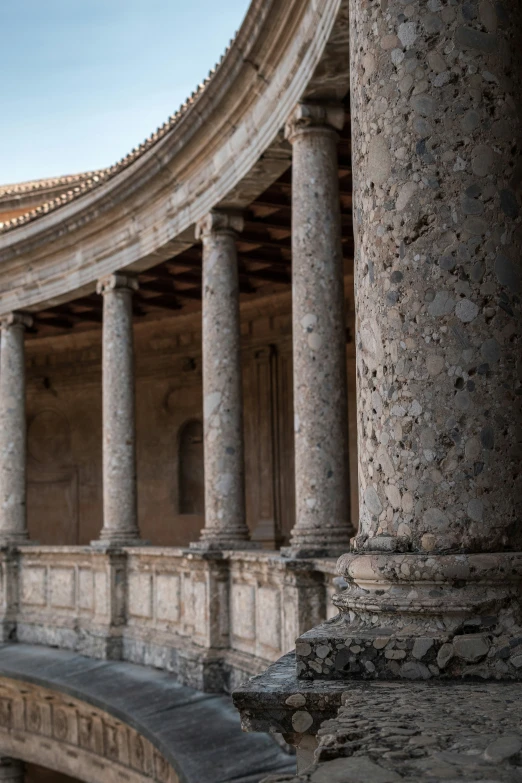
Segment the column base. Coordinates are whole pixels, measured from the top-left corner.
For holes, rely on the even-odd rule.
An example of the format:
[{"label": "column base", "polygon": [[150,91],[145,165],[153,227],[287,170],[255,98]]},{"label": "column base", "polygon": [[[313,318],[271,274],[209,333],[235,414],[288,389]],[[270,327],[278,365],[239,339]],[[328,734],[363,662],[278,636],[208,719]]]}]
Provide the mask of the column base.
[{"label": "column base", "polygon": [[90,542],[90,547],[93,548],[103,550],[128,547],[135,547],[148,546],[150,542],[136,537],[131,537],[127,538],[123,537],[116,537],[114,538],[101,538]]},{"label": "column base", "polygon": [[328,558],[339,558],[346,550],[347,546],[334,546],[330,547],[326,546],[319,546],[289,545],[291,546],[282,547],[279,551],[280,556],[286,559],[290,559],[294,560],[301,559]]},{"label": "column base", "polygon": [[260,549],[261,547],[260,543],[249,540],[233,540],[220,539],[216,540],[202,540],[189,543],[189,550],[204,552],[221,551],[231,550],[235,551]]},{"label": "column base", "polygon": [[350,550],[352,528],[350,523],[336,527],[330,527],[321,534],[319,530],[315,528],[310,530],[296,525],[293,529],[289,545],[281,548],[280,553],[282,557],[292,559],[333,557],[338,558]]},{"label": "column base", "polygon": [[303,680],[389,679],[423,680],[433,678],[451,679],[462,678],[522,680],[522,614],[520,602],[522,573],[522,553],[464,555],[345,555],[339,559],[338,570],[349,586],[333,599],[341,612],[340,616],[307,632],[296,641],[297,676]]},{"label": "column base", "polygon": [[35,544],[37,542],[30,541],[27,534],[11,535],[0,536],[0,548],[17,548],[18,546],[25,545]]}]

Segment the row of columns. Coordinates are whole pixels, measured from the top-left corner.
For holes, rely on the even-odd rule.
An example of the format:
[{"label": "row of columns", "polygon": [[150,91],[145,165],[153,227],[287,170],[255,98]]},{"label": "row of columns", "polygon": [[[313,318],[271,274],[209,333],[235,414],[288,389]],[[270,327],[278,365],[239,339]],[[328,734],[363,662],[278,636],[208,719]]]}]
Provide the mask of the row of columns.
[{"label": "row of columns", "polygon": [[[343,107],[304,104],[297,107],[287,124],[286,135],[293,147],[293,197],[292,232],[296,522],[287,556],[339,555],[347,549],[352,531],[349,513],[348,440],[343,269],[337,155],[338,130],[344,125]],[[244,223],[240,214],[215,209],[198,223],[196,231],[203,247],[202,311],[204,422],[205,522],[200,541],[190,545],[198,549],[223,549],[252,547],[246,521],[237,239]],[[138,283],[131,275],[117,273],[99,281],[97,290],[103,297],[103,526],[97,546],[130,545],[140,542],[137,516],[135,404],[133,354],[132,297]],[[14,313],[1,319],[2,335],[0,379],[0,542],[16,544],[27,539],[24,359],[24,329],[32,322],[26,314]]]}]

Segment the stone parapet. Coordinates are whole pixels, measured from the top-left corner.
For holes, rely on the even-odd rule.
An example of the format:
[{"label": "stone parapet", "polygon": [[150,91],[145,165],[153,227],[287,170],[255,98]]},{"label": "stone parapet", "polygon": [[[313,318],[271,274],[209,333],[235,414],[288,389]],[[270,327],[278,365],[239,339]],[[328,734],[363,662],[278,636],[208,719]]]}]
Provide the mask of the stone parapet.
[{"label": "stone parapet", "polygon": [[295,637],[337,612],[330,599],[336,589],[335,560],[288,561],[274,552],[239,551],[203,553],[190,550],[147,547],[108,548],[30,545],[0,551],[2,639],[74,650],[97,659],[127,660],[176,673],[180,681],[206,691],[226,691],[255,675],[294,647]]}]

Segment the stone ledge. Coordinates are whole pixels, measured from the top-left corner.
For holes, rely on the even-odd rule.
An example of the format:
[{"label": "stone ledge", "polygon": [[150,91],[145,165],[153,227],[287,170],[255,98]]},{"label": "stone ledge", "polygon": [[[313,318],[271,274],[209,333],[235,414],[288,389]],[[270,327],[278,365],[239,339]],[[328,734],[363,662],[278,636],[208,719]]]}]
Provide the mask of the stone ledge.
[{"label": "stone ledge", "polygon": [[[284,656],[260,675],[254,677],[233,692],[233,701],[241,716],[242,726],[245,731],[279,733],[285,735],[306,734],[316,734],[324,720],[335,715],[342,702],[342,696],[347,686],[346,682],[333,682],[323,681],[309,682],[297,679],[296,675],[295,652]],[[354,684],[354,688],[361,688],[363,684]]]},{"label": "stone ledge", "polygon": [[297,673],[300,679],[311,681],[331,680],[346,681],[355,678],[361,680],[425,680],[432,679],[520,680],[522,676],[522,637],[516,627],[517,634],[512,636],[497,626],[485,629],[486,618],[482,618],[481,631],[477,633],[473,621],[464,622],[458,633],[441,630],[437,633],[428,631],[421,635],[409,625],[404,627],[377,626],[373,628],[361,623],[349,623],[345,616],[339,616],[301,635],[296,642]]},{"label": "stone ledge", "polygon": [[472,684],[473,683],[370,683],[359,686],[352,683],[342,697],[342,706],[337,716],[321,725],[315,765],[297,776],[275,775],[264,779],[263,783],[401,783],[455,783],[459,781],[497,783],[516,783],[522,779],[522,684],[504,683]]}]

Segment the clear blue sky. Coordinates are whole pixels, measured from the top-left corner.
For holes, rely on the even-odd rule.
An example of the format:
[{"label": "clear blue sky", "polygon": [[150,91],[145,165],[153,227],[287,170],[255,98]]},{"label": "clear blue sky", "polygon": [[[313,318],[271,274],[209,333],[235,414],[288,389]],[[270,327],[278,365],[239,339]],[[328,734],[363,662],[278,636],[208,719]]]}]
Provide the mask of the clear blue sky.
[{"label": "clear blue sky", "polygon": [[246,13],[250,0],[0,0],[0,185],[106,167],[115,162],[143,140],[172,114],[205,76],[222,54]]}]

